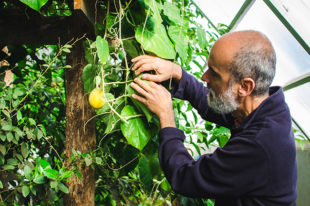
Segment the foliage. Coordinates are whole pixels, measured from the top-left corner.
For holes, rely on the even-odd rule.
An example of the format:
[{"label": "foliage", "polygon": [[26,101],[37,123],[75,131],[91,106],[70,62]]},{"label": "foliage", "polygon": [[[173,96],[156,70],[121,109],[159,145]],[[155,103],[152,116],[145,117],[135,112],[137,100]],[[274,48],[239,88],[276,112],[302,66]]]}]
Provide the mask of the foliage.
[{"label": "foliage", "polygon": [[[159,1],[152,0],[124,1],[105,1],[97,10],[107,15],[103,21],[96,24],[96,40],[84,41],[85,57],[88,63],[83,72],[84,89],[88,94],[96,87],[104,91],[106,102],[102,108],[96,110],[96,121],[97,145],[95,150],[85,153],[73,150],[72,162],[82,160],[85,166],[96,168],[96,205],[160,205],[178,201],[184,205],[213,205],[211,200],[185,198],[173,193],[159,166],[157,151],[158,147],[157,135],[159,128],[158,119],[142,104],[131,98],[133,91],[129,84],[135,76],[131,71],[131,59],[141,54],[150,54],[169,59],[179,64],[197,77],[201,77],[211,46],[220,35],[211,29],[205,31],[195,20],[201,14],[192,9],[189,1]],[[0,67],[1,81],[3,80],[5,70],[11,70],[14,74],[14,82],[6,86],[1,82],[0,99],[1,120],[0,143],[0,199],[2,205],[25,205],[30,202],[34,205],[63,205],[63,195],[69,192],[64,183],[70,175],[80,175],[78,170],[67,171],[63,164],[64,158],[63,151],[65,139],[65,70],[71,66],[65,64],[65,55],[70,52],[71,43],[63,46],[33,46],[29,45],[17,46],[7,45],[8,53],[2,52],[0,61],[7,61]],[[194,146],[192,152],[201,155],[204,149],[217,141],[222,147],[230,136],[226,129],[207,122],[202,123],[197,114],[187,102],[175,99],[173,103],[178,127],[186,131],[188,144]],[[51,16],[58,15],[70,15],[70,10],[57,10],[57,8],[69,9],[68,1],[47,1],[46,5],[40,4],[34,8],[43,15]],[[0,6],[6,8],[22,6],[6,1]],[[163,83],[170,90],[171,81]],[[225,32],[225,27],[220,27],[221,31]],[[27,2],[45,2],[43,1],[22,1]]]},{"label": "foliage", "polygon": [[[89,64],[84,68],[83,77],[85,91],[88,93],[95,88],[103,90],[108,103],[103,108],[96,110],[98,148],[93,155],[91,162],[95,162],[94,157],[104,157],[105,164],[97,165],[101,171],[106,171],[106,168],[114,171],[114,176],[108,180],[104,176],[99,177],[99,182],[96,203],[105,205],[107,199],[127,204],[135,204],[152,205],[162,197],[167,197],[170,202],[176,197],[184,205],[195,205],[207,204],[208,200],[192,199],[174,195],[160,168],[157,155],[158,148],[157,135],[159,128],[159,122],[156,116],[149,111],[143,104],[131,98],[132,93],[136,92],[129,85],[136,76],[131,70],[132,64],[130,60],[135,57],[142,54],[154,55],[174,61],[199,78],[204,71],[209,50],[219,35],[210,29],[208,39],[203,27],[194,20],[200,14],[190,9],[189,3],[178,1],[171,2],[163,1],[147,0],[143,1],[132,1],[110,2],[101,7],[101,12],[107,14],[103,24],[96,23],[96,41],[87,40],[84,44],[86,58]],[[229,130],[207,122],[201,123],[196,112],[192,109],[191,105],[181,100],[176,99],[173,101],[178,126],[187,133],[190,145],[194,148],[193,153],[203,154],[203,144],[207,147],[216,140],[223,147],[230,135]],[[131,177],[135,174],[134,183],[139,191],[134,188],[123,187],[119,188],[115,187],[123,177]],[[134,197],[139,199],[130,199],[125,192],[135,192]],[[171,80],[163,83],[167,89],[171,89]],[[106,197],[108,193],[120,194],[121,197]],[[151,200],[145,197],[154,196]],[[117,180],[110,182],[112,178]],[[210,199],[208,204],[212,205]]]},{"label": "foliage", "polygon": [[61,49],[56,46],[46,46],[38,47],[26,45],[22,46],[12,46],[8,45],[7,51],[2,60],[1,71],[10,70],[14,72],[14,78],[10,85],[3,82],[4,72],[1,72],[0,108],[1,112],[1,129],[0,133],[1,141],[0,165],[1,169],[0,177],[1,187],[0,200],[2,205],[21,204],[25,204],[30,201],[34,204],[51,205],[62,202],[63,193],[69,193],[64,183],[73,171],[67,171],[62,162],[63,157],[60,155],[63,149],[65,124],[64,107],[65,99],[63,73],[65,68],[64,59]]}]

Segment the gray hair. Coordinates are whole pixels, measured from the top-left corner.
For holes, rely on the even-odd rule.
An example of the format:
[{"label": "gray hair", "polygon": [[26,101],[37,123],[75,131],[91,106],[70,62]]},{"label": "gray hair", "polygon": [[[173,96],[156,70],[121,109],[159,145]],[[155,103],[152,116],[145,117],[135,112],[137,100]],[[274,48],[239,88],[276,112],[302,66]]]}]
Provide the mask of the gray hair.
[{"label": "gray hair", "polygon": [[240,49],[235,55],[233,59],[228,68],[232,75],[232,79],[231,80],[235,83],[240,81],[244,78],[251,78],[255,81],[255,86],[251,94],[253,96],[258,96],[263,95],[267,93],[275,75],[276,63],[276,55],[274,50],[270,42],[265,35],[261,34],[263,37],[263,41],[260,40],[256,41],[250,41],[244,44]]}]

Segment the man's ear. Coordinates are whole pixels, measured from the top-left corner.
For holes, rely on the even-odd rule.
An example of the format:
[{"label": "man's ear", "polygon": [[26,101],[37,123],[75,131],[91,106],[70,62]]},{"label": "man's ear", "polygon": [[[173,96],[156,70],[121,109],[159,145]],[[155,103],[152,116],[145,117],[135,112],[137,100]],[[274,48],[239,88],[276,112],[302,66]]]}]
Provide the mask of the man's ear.
[{"label": "man's ear", "polygon": [[255,83],[253,79],[251,78],[245,78],[240,81],[240,86],[238,92],[239,96],[244,96],[242,97],[249,96],[250,96],[255,87]]}]

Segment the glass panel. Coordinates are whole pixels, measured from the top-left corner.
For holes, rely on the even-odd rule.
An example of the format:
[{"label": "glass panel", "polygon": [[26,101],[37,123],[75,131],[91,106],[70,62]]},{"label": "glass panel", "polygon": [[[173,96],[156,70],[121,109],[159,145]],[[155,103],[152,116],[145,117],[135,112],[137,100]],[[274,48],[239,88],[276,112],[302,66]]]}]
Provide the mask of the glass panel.
[{"label": "glass panel", "polygon": [[310,57],[304,49],[300,45],[297,41],[285,27],[280,21],[272,12],[263,1],[256,1],[242,20],[236,28],[236,30],[240,30],[251,29],[260,31],[267,35],[271,41],[276,51],[277,57],[277,70],[273,85],[283,85],[293,79],[297,77],[310,71]]},{"label": "glass panel", "polygon": [[245,0],[232,0],[234,1],[228,0],[196,0],[194,1],[212,22],[215,25],[219,25],[217,24],[222,23],[226,25],[229,25],[243,4]]},{"label": "glass panel", "polygon": [[310,1],[308,0],[270,0],[277,9],[286,19],[296,31],[304,40],[309,46],[310,44],[310,32],[309,28],[310,12]]},{"label": "glass panel", "polygon": [[285,93],[286,101],[289,106],[292,115],[296,121],[309,137],[310,137],[310,95],[309,97],[310,91],[310,82],[309,82],[298,87],[287,91]]}]

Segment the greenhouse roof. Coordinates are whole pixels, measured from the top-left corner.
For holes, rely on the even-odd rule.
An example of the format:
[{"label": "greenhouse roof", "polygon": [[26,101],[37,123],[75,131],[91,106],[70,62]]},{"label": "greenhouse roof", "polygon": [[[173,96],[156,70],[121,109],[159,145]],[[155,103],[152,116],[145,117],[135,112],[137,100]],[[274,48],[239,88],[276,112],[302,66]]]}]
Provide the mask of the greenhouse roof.
[{"label": "greenhouse roof", "polygon": [[201,10],[205,18],[201,21],[207,21],[215,27],[221,23],[227,25],[233,31],[252,29],[260,31],[267,35],[272,42],[277,54],[277,70],[273,85],[278,85],[282,86],[285,93],[285,97],[291,111],[295,127],[309,139],[310,135],[310,129],[309,125],[310,119],[310,50],[310,30],[308,26],[310,17],[310,2],[305,0],[297,0],[293,1],[287,0],[266,0],[262,1],[248,0],[223,0],[219,1],[215,0],[195,0],[196,7]]}]

